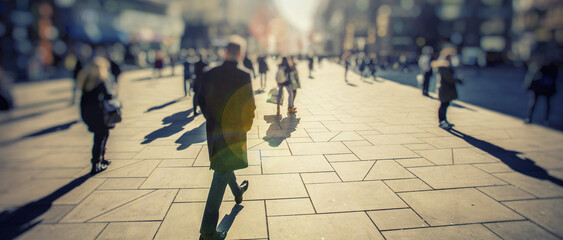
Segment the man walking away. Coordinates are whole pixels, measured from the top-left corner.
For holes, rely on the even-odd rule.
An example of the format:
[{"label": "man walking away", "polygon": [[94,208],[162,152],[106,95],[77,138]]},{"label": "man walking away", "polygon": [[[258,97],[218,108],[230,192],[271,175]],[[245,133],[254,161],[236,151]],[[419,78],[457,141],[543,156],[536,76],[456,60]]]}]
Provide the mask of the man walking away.
[{"label": "man walking away", "polygon": [[432,76],[431,59],[432,61],[433,48],[429,46],[425,46],[422,50],[422,54],[419,58],[418,64],[421,71],[423,75],[422,94],[428,97],[429,95],[428,93],[430,78]]},{"label": "man walking away", "polygon": [[245,40],[239,36],[230,36],[226,51],[226,58],[223,64],[205,72],[199,86],[200,88],[198,97],[201,110],[206,120],[207,140],[210,158],[210,168],[214,170],[213,178],[207,200],[200,230],[200,239],[222,239],[226,238],[226,233],[216,231],[219,215],[219,209],[228,184],[235,198],[236,205],[243,201],[242,195],[248,189],[248,181],[243,181],[241,185],[237,184],[234,170],[242,169],[248,166],[246,143],[246,134],[251,128],[256,107],[253,96],[250,73],[238,67],[238,62],[243,60],[246,45]]},{"label": "man walking away", "polygon": [[264,56],[262,56],[258,58],[258,64],[260,79],[261,86],[260,87],[261,90],[265,90],[266,86],[267,73],[269,70],[268,63],[267,65],[266,58],[268,57]]},{"label": "man walking away", "polygon": [[248,70],[252,72],[253,78],[256,78],[254,67],[252,62],[248,56],[245,56],[243,63],[243,64]]}]

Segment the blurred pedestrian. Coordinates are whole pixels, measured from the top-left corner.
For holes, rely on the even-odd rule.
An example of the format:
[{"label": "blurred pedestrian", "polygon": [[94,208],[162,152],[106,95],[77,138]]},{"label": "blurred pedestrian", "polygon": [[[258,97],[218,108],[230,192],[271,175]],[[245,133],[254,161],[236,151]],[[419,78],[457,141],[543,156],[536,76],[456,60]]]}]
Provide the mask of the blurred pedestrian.
[{"label": "blurred pedestrian", "polygon": [[278,85],[279,91],[278,89],[277,102],[277,115],[281,114],[280,113],[280,109],[281,97],[283,93],[283,88],[287,89],[288,95],[288,113],[295,113],[297,112],[293,104],[294,104],[293,100],[294,100],[292,84],[291,80],[291,76],[292,70],[287,57],[283,57],[281,63],[278,67],[278,70],[276,74],[276,81]]},{"label": "blurred pedestrian", "polygon": [[432,63],[432,67],[436,69],[437,75],[437,86],[439,99],[441,103],[438,112],[439,123],[439,127],[447,130],[451,129],[455,125],[448,122],[446,115],[448,106],[449,106],[451,101],[458,98],[456,86],[457,83],[461,84],[463,82],[458,78],[456,78],[454,74],[454,70],[451,63],[451,58],[455,53],[455,49],[450,47],[445,47],[440,53],[440,58]]},{"label": "blurred pedestrian", "polygon": [[177,55],[175,53],[171,53],[169,56],[169,65],[170,63],[172,73],[170,74],[173,76],[175,76],[175,66],[178,59],[177,60]]},{"label": "blurred pedestrian", "polygon": [[349,69],[351,65],[350,57],[346,57],[345,60],[345,71],[344,75],[345,75],[344,77],[346,82],[348,82],[348,78],[347,77]]},{"label": "blurred pedestrian", "polygon": [[309,74],[309,78],[313,78],[312,73],[314,65],[314,57],[312,54],[307,57],[308,63]]},{"label": "blurred pedestrian", "polygon": [[7,73],[4,70],[0,65],[0,110],[8,110],[14,107],[13,97],[11,93],[13,81],[12,77]]},{"label": "blurred pedestrian", "polygon": [[[300,88],[301,88],[300,83],[299,75],[298,71],[296,67],[296,64],[294,56],[291,56],[288,60],[289,66],[291,71],[290,76],[293,92],[293,103],[295,104],[295,101],[297,93],[297,89]],[[295,105],[294,107],[296,109]]]},{"label": "blurred pedestrian", "polygon": [[202,76],[205,68],[210,64],[207,61],[207,51],[203,49],[201,49],[199,55],[199,59],[194,65],[194,76],[195,74],[193,90],[194,88],[193,107],[193,112],[194,116],[198,115],[197,109],[199,97],[199,90],[201,83],[203,80]]},{"label": "blurred pedestrian", "polygon": [[248,167],[246,143],[246,134],[250,129],[252,125],[256,108],[252,91],[251,78],[248,72],[238,67],[238,62],[243,60],[246,44],[244,39],[239,36],[230,36],[226,51],[226,55],[224,63],[205,72],[200,87],[201,94],[199,96],[201,109],[206,121],[207,139],[210,162],[210,167],[214,172],[206,203],[200,230],[200,239],[222,239],[226,238],[226,232],[217,232],[216,228],[218,223],[220,206],[228,184],[234,196],[236,204],[240,204],[243,200],[243,194],[248,188],[248,181],[244,180],[241,185],[238,185],[234,171]]},{"label": "blurred pedestrian", "polygon": [[108,79],[110,64],[104,57],[95,57],[93,61],[86,66],[80,72],[77,77],[77,86],[81,89],[82,93],[80,104],[81,115],[82,119],[88,127],[88,130],[94,134],[91,163],[92,165],[91,174],[95,174],[105,170],[110,163],[105,158],[105,146],[109,136],[109,129],[104,120],[104,101],[113,98],[107,89],[105,83]]},{"label": "blurred pedestrian", "polygon": [[422,93],[423,95],[428,97],[429,96],[428,91],[429,87],[430,79],[432,75],[431,60],[432,60],[433,48],[430,46],[426,46],[422,48],[422,53],[420,57],[419,56],[418,64],[422,74],[423,78],[422,89]]},{"label": "blurred pedestrian", "polygon": [[186,96],[191,95],[191,91],[193,88],[193,80],[192,76],[193,70],[192,71],[193,65],[191,61],[191,57],[189,53],[188,54],[184,60],[183,64],[184,70],[183,78],[183,82],[184,96]]},{"label": "blurred pedestrian", "polygon": [[72,95],[70,105],[74,105],[76,99],[77,83],[78,75],[80,71],[81,71],[83,67],[82,62],[80,58],[80,54],[77,54],[76,56],[75,67],[74,65],[73,76]]},{"label": "blurred pedestrian", "polygon": [[549,61],[546,55],[542,54],[533,58],[529,67],[525,78],[524,87],[528,90],[530,90],[530,95],[528,109],[528,114],[524,121],[528,124],[532,122],[533,113],[539,96],[545,96],[546,102],[546,111],[544,121],[545,126],[549,124],[549,117],[551,106],[551,98],[556,92],[556,81],[558,77],[558,69],[556,65]]},{"label": "blurred pedestrian", "polygon": [[243,61],[244,68],[245,66],[252,74],[253,78],[256,78],[256,76],[253,64],[249,57],[247,56],[249,55],[246,55]]},{"label": "blurred pedestrian", "polygon": [[164,66],[164,60],[161,52],[159,51],[157,51],[155,59],[155,69],[158,73],[158,76],[161,77],[162,75],[162,70]]},{"label": "blurred pedestrian", "polygon": [[261,86],[260,88],[261,90],[265,90],[266,87],[267,73],[269,70],[269,68],[266,60],[266,56],[262,56],[258,58],[258,64],[260,79]]}]

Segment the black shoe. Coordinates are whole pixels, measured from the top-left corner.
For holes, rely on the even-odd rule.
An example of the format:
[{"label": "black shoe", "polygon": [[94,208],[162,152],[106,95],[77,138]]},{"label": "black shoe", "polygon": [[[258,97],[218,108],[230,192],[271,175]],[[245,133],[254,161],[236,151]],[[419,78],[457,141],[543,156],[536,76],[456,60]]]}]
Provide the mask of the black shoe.
[{"label": "black shoe", "polygon": [[243,200],[243,195],[246,191],[248,188],[249,184],[248,180],[245,180],[241,183],[240,188],[241,190],[240,195],[236,196],[235,195],[235,200],[236,204],[241,204]]},{"label": "black shoe", "polygon": [[100,162],[96,163],[92,163],[91,174],[94,175],[103,171],[107,169],[107,165]]},{"label": "black shoe", "polygon": [[226,238],[226,232],[217,232],[217,231],[212,234],[200,234],[199,240],[222,240]]},{"label": "black shoe", "polygon": [[106,160],[105,159],[101,161],[101,164],[104,164],[108,166],[112,163],[110,162],[112,161]]}]

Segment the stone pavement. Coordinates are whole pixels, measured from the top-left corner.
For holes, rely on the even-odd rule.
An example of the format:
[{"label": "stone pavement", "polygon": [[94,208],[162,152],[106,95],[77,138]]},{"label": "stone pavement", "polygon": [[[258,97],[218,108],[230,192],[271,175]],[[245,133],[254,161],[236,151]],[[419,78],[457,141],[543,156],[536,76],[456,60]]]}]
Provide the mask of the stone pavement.
[{"label": "stone pavement", "polygon": [[[296,100],[298,114],[275,117],[275,105],[266,102],[266,93],[256,93],[257,111],[252,129],[248,134],[249,168],[236,172],[239,182],[248,178],[250,185],[242,206],[236,206],[230,192],[226,192],[220,215],[225,220],[221,228],[229,228],[228,239],[563,239],[563,134],[540,126],[523,124],[521,120],[460,102],[449,109],[448,117],[456,126],[456,131],[448,132],[437,127],[437,100],[422,97],[419,90],[382,79],[366,82],[353,75],[349,83],[343,82],[343,68],[331,63],[325,63],[314,74],[315,79],[303,78]],[[1,236],[17,235],[21,239],[197,239],[204,205],[212,174],[209,168],[203,116],[192,117],[191,97],[183,98],[180,76],[153,79],[151,69],[126,72],[120,82],[124,120],[111,133],[106,154],[113,162],[107,171],[92,177],[88,175],[92,136],[80,121],[77,106],[68,107],[70,81],[64,80],[16,86],[15,93],[19,108],[0,115],[0,210]],[[273,73],[269,73],[268,90],[274,85]],[[307,73],[303,62],[299,67],[304,77]]]}]

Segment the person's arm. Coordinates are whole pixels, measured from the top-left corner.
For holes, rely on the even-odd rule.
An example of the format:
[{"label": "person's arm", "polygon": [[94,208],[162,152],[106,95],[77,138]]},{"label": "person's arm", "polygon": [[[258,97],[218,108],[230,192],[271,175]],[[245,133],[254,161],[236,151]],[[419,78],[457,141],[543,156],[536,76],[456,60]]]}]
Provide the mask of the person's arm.
[{"label": "person's arm", "polygon": [[246,80],[247,84],[244,85],[242,90],[245,97],[247,98],[245,102],[242,111],[242,118],[241,118],[243,129],[246,133],[247,132],[251,129],[255,115],[255,110],[256,108],[252,86],[250,78],[250,75],[246,75],[248,79]]}]

